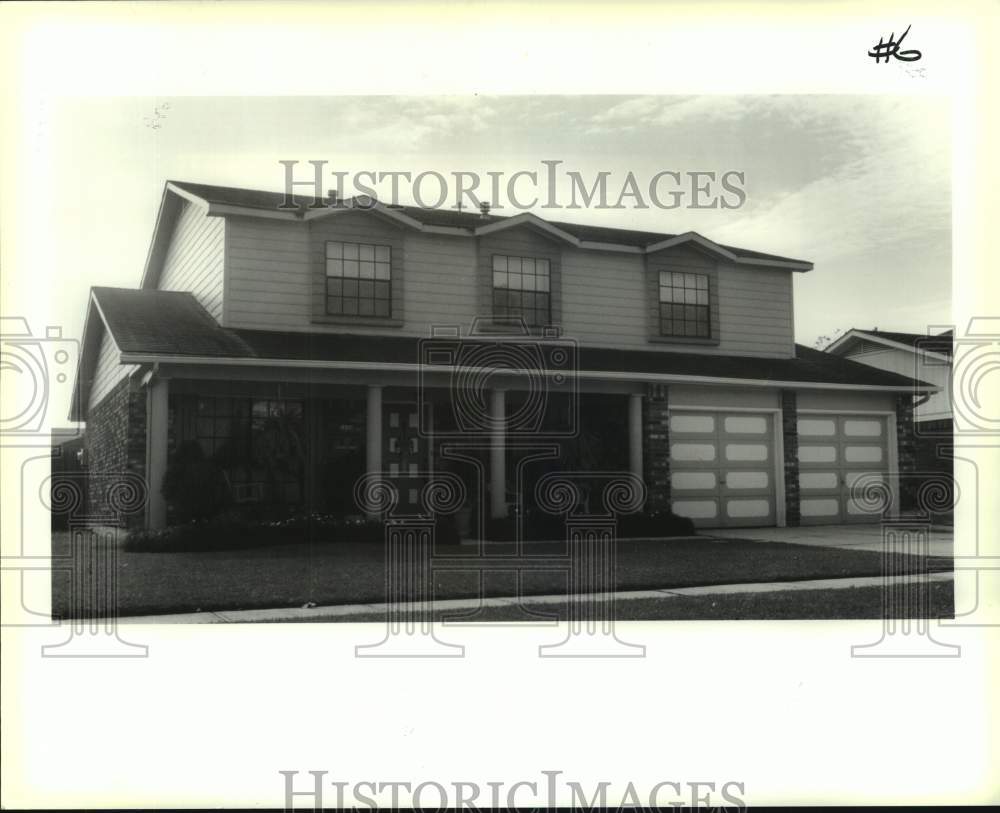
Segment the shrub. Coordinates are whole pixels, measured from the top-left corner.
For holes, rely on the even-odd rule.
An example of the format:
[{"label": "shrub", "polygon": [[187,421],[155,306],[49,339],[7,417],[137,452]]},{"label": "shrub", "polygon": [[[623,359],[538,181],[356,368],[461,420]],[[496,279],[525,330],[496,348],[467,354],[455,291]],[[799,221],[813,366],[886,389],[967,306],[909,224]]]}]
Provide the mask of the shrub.
[{"label": "shrub", "polygon": [[180,446],[165,473],[161,491],[176,519],[182,522],[207,519],[225,510],[231,502],[230,489],[223,471],[215,462],[205,459],[199,443],[191,441]]},{"label": "shrub", "polygon": [[636,514],[623,515],[619,520],[619,537],[667,537],[690,536],[695,534],[695,528],[691,519],[667,511],[648,511]]},{"label": "shrub", "polygon": [[[669,511],[650,511],[637,514],[626,514],[619,517],[617,534],[618,538],[691,536],[695,533],[693,522],[688,518],[677,515]],[[563,540],[566,534],[565,514],[558,516],[535,510],[527,513],[524,525],[525,540],[530,541]],[[492,519],[487,522],[486,535],[490,541],[514,541],[516,537],[516,517]]]},{"label": "shrub", "polygon": [[[250,518],[239,512],[232,511],[206,520],[198,520],[172,526],[159,531],[137,530],[129,532],[124,542],[124,549],[133,552],[166,552],[228,550],[291,544],[381,543],[385,537],[384,522],[379,519],[370,519],[360,516],[345,517],[319,514],[295,514],[269,519]],[[452,517],[442,516],[437,519],[436,536],[437,544],[457,544],[460,540]]]}]

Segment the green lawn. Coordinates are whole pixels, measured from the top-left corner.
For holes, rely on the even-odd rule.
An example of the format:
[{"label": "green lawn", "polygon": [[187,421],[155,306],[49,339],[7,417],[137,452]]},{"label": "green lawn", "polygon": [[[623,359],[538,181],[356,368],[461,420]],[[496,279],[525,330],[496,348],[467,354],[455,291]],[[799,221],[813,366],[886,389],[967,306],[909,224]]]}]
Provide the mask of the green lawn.
[{"label": "green lawn", "polygon": [[[241,609],[384,602],[385,598],[385,551],[379,544],[320,543],[225,551],[146,553],[118,551],[115,572],[120,615],[131,615]],[[867,551],[839,550],[775,543],[700,538],[651,541],[625,541],[618,543],[617,589],[654,589],[702,585],[881,575],[882,554]],[[452,570],[434,570],[435,596],[441,599],[479,596],[481,570],[485,596],[517,595],[517,578],[520,574],[522,594],[564,594],[567,590],[566,573],[552,568],[567,560],[565,544],[527,546],[527,557],[518,564],[510,561],[513,545],[491,545],[482,559],[474,547],[452,547],[438,552],[452,559]],[[58,618],[71,616],[70,578],[92,589],[82,557],[69,557],[69,569],[53,570],[53,612]],[[68,533],[53,534],[53,556],[67,557],[71,553]],[[931,570],[951,569],[951,559],[932,558],[928,563]],[[796,615],[787,617],[847,617],[814,605],[816,616]],[[87,589],[80,591],[84,616],[94,613]],[[791,603],[815,604],[808,593]],[[743,617],[734,605],[724,617]]]}]

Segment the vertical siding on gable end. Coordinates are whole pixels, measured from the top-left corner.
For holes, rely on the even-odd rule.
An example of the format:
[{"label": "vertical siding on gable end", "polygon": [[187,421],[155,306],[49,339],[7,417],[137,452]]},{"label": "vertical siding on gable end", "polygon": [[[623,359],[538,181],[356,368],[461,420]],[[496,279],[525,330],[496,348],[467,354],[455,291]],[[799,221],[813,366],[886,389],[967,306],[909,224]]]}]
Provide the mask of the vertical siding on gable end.
[{"label": "vertical siding on gable end", "polygon": [[137,365],[125,365],[119,364],[119,353],[108,331],[104,330],[102,335],[101,342],[88,400],[88,411],[98,404],[115,386],[137,368]]},{"label": "vertical siding on gable end", "polygon": [[216,320],[221,320],[223,311],[224,259],[225,226],[224,218],[207,216],[201,207],[190,202],[186,202],[175,226],[164,260],[164,264],[159,278],[158,289],[191,292],[195,297]]}]

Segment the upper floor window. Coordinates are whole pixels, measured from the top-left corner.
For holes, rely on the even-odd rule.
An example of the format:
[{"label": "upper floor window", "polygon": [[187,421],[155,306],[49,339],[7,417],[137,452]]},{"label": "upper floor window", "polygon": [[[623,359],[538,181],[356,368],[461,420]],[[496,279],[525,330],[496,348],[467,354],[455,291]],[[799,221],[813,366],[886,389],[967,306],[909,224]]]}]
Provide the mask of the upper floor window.
[{"label": "upper floor window", "polygon": [[710,338],[709,276],[705,274],[673,271],[659,271],[659,300],[660,332],[661,336],[704,338]]},{"label": "upper floor window", "polygon": [[548,259],[498,255],[493,255],[493,316],[498,317],[521,317],[528,327],[541,327],[551,324],[550,282],[550,264]]},{"label": "upper floor window", "polygon": [[391,250],[389,246],[337,241],[327,241],[326,246],[326,314],[333,315],[391,317]]}]

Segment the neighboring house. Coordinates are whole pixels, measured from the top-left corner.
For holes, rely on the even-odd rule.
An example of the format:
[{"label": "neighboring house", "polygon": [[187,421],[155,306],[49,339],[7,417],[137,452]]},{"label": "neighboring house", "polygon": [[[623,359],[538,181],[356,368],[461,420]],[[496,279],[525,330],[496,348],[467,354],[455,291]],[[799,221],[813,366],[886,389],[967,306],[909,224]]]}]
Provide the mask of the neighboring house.
[{"label": "neighboring house", "polygon": [[897,373],[935,385],[940,391],[915,397],[914,420],[918,425],[918,434],[937,434],[950,436],[952,432],[951,367],[953,352],[953,332],[949,330],[934,335],[872,330],[851,329],[827,346],[826,351],[879,369]]},{"label": "neighboring house", "polygon": [[918,394],[914,398],[914,415],[916,442],[916,469],[923,472],[951,472],[953,461],[952,457],[953,417],[951,397],[951,380],[953,349],[953,331],[949,330],[936,334],[921,334],[872,330],[851,329],[828,346],[825,351],[878,369],[897,373],[927,382],[939,388],[939,392]]},{"label": "neighboring house", "polygon": [[527,212],[512,217],[388,205],[281,208],[282,194],[168,181],[139,289],[93,288],[90,297],[79,372],[80,400],[73,417],[87,422],[87,460],[92,472],[143,471],[150,485],[145,524],[160,528],[170,519],[160,486],[175,451],[194,444],[223,469],[236,502],[277,501],[307,509],[355,513],[353,483],[364,473],[384,471],[398,480],[401,512],[420,510],[426,472],[455,466],[443,442],[463,431],[469,463],[486,479],[482,508],[494,519],[508,514],[516,491],[532,502],[540,472],[523,448],[555,436],[561,458],[544,460],[546,466],[630,471],[646,481],[648,510],[672,509],[704,526],[756,526],[877,520],[885,506],[870,494],[860,500],[851,487],[861,481],[895,487],[900,469],[912,466],[912,399],[934,387],[794,343],[793,276],[813,269],[810,262],[724,246],[692,232],[678,236],[548,221]]}]

